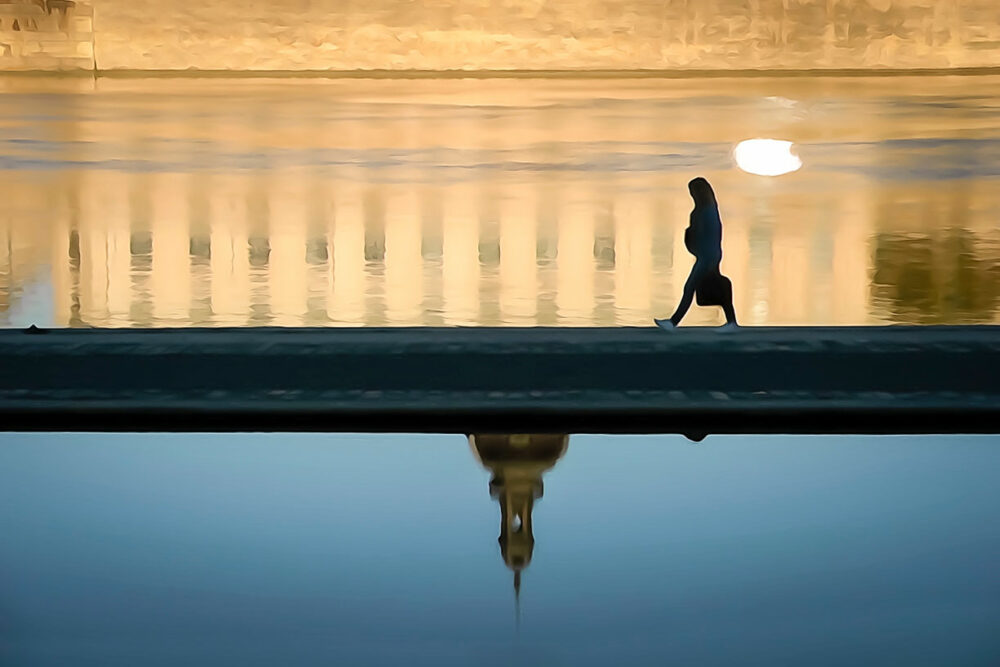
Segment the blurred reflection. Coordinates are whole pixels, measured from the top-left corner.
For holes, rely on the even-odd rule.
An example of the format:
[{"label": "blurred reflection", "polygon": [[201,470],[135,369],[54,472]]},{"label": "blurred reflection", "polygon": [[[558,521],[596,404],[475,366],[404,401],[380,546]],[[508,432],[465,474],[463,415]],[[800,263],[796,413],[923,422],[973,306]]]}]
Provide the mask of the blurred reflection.
[{"label": "blurred reflection", "polygon": [[876,241],[875,255],[874,292],[896,318],[926,324],[948,323],[958,319],[965,321],[991,322],[1000,302],[1000,246],[977,248],[974,239],[966,230],[950,229],[934,234],[880,234]]},{"label": "blurred reflection", "polygon": [[493,474],[489,484],[491,496],[499,502],[501,514],[499,544],[504,562],[513,571],[515,595],[519,596],[522,571],[530,564],[535,543],[532,526],[532,512],[535,502],[543,496],[542,475],[552,468],[565,453],[568,446],[569,436],[554,434],[480,434],[469,436],[469,443],[478,461]]},{"label": "blurred reflection", "polygon": [[[998,322],[1000,307],[995,295],[1000,165],[999,95],[984,94],[999,77],[978,77],[977,96],[967,94],[968,78],[902,79],[753,79],[731,88],[704,81],[348,81],[102,80],[91,92],[58,80],[0,80],[0,264],[0,326],[73,326],[646,325],[678,303],[688,263],[682,237],[690,208],[685,185],[694,175],[706,176],[718,190],[725,227],[723,272],[733,280],[735,308],[747,325]],[[949,233],[965,263],[955,268],[911,239],[935,239]],[[722,316],[714,309],[694,309],[690,324],[721,324]],[[928,290],[956,281],[965,295],[933,297]],[[57,100],[48,116],[35,113],[39,91]],[[748,136],[776,136],[784,139],[743,141]],[[785,175],[764,180],[746,172]]]}]

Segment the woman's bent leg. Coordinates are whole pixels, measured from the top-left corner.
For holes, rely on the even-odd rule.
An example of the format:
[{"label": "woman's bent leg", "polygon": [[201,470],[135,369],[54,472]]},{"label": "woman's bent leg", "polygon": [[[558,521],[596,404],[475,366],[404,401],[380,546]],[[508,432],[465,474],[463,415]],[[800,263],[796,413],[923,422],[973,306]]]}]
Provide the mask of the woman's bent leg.
[{"label": "woman's bent leg", "polygon": [[700,261],[696,261],[685,283],[682,298],[670,320],[675,326],[679,324],[681,320],[689,309],[692,303],[695,292],[699,284],[710,268],[707,264]]}]

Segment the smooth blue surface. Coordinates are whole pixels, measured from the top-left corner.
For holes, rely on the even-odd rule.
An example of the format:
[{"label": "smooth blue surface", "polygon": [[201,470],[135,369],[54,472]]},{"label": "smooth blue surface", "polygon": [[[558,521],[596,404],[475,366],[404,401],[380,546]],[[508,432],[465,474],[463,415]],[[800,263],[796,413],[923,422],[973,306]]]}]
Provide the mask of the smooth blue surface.
[{"label": "smooth blue surface", "polygon": [[259,435],[0,434],[0,665],[397,665],[627,665],[654,664],[727,665],[994,665],[1000,662],[1000,493],[1000,437],[711,437],[696,445],[671,436],[572,436],[566,456],[545,476],[545,494],[534,510],[535,553],[523,579],[521,629],[516,631],[511,578],[497,547],[499,512],[488,492],[488,478],[462,437],[423,435]]}]

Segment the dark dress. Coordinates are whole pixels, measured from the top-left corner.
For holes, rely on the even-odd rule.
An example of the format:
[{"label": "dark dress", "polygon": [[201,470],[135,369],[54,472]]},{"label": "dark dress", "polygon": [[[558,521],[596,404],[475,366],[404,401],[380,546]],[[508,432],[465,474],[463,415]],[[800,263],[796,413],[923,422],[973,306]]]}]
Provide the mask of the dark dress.
[{"label": "dark dress", "polygon": [[[705,267],[695,289],[695,298],[698,306],[721,306],[732,302],[732,284],[729,278],[722,275],[718,263]],[[693,228],[689,226],[685,231],[684,240],[685,246],[689,252],[697,257],[696,246],[693,238],[694,234]]]}]

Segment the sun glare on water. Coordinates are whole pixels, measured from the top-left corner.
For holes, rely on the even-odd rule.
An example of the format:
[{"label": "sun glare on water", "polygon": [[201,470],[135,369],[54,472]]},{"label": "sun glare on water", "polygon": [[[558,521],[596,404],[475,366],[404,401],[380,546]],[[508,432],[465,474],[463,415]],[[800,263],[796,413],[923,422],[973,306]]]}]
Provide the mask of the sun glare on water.
[{"label": "sun glare on water", "polygon": [[770,139],[751,139],[742,141],[736,146],[733,152],[733,156],[739,168],[744,171],[752,174],[766,176],[776,176],[794,172],[802,166],[802,160],[791,152],[793,142]]}]

